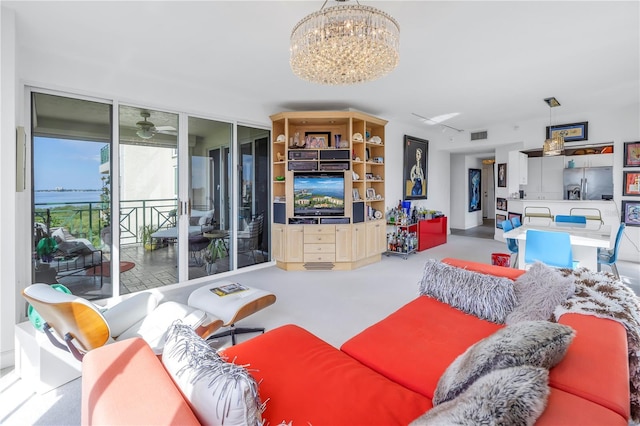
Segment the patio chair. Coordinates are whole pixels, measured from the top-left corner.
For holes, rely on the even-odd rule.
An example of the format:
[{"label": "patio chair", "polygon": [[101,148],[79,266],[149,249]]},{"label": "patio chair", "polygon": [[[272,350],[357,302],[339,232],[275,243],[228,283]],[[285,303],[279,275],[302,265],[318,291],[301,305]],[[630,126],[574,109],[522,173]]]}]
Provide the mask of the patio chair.
[{"label": "patio chair", "polygon": [[161,354],[164,344],[166,331],[174,321],[179,320],[195,329],[201,336],[206,337],[222,326],[222,320],[209,316],[204,312],[186,305],[170,301],[160,304],[155,296],[149,292],[140,293],[115,305],[103,312],[95,305],[80,297],[58,291],[47,284],[33,284],[23,290],[22,295],[36,310],[44,322],[43,330],[53,345],[61,349],[72,353],[80,362],[86,352],[112,342],[137,336],[146,341],[157,354]]},{"label": "patio chair", "polygon": [[601,264],[609,265],[617,279],[621,279],[616,265],[618,249],[625,227],[625,223],[620,223],[617,233],[613,249],[609,250],[600,248],[598,251],[598,271],[601,271]]},{"label": "patio chair", "polygon": [[245,230],[238,232],[238,254],[247,254],[253,258],[253,262],[257,264],[256,251],[260,250],[260,244],[263,230],[264,214],[260,213],[254,217]]}]

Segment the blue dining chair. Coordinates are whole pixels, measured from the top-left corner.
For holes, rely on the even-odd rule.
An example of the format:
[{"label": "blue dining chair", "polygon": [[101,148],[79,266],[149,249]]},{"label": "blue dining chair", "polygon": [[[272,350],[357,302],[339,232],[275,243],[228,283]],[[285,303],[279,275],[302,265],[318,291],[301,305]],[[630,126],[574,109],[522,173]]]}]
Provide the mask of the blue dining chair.
[{"label": "blue dining chair", "polygon": [[556,215],[555,218],[555,222],[575,223],[580,224],[586,224],[587,220],[586,221],[586,216],[581,216],[561,215]]},{"label": "blue dining chair", "polygon": [[609,265],[617,279],[621,279],[616,265],[618,250],[619,245],[625,228],[625,224],[621,223],[618,229],[613,249],[609,250],[602,248],[598,249],[598,271],[602,270],[601,269],[601,265],[604,264]]},{"label": "blue dining chair", "polygon": [[536,262],[540,262],[553,267],[573,269],[574,266],[570,238],[570,234],[565,232],[556,232],[536,230],[530,229],[526,231],[525,254],[525,264],[531,264]]},{"label": "blue dining chair", "polygon": [[[511,255],[516,254],[513,265],[517,265],[519,248],[517,240],[512,238],[506,238],[506,242],[508,250],[509,250]],[[501,222],[503,232],[507,232],[515,228],[510,220],[505,220]]]},{"label": "blue dining chair", "polygon": [[521,222],[520,217],[516,216],[515,216],[511,218],[511,222],[512,222],[514,228],[517,228],[521,226],[522,225]]}]

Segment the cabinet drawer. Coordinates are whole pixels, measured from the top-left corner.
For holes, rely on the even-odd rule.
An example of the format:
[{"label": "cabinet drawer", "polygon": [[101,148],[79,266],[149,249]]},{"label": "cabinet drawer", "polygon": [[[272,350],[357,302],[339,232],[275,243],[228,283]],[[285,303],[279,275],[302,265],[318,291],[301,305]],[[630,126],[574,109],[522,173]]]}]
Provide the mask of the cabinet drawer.
[{"label": "cabinet drawer", "polygon": [[318,235],[331,234],[335,234],[335,225],[304,225],[304,231],[305,235],[309,234]]},{"label": "cabinet drawer", "polygon": [[304,262],[335,262],[335,253],[305,253],[304,256]]},{"label": "cabinet drawer", "polygon": [[319,243],[330,244],[335,243],[335,233],[314,234],[310,234],[304,233],[304,244],[315,243]]},{"label": "cabinet drawer", "polygon": [[304,244],[304,252],[305,254],[312,253],[335,253],[335,244]]}]

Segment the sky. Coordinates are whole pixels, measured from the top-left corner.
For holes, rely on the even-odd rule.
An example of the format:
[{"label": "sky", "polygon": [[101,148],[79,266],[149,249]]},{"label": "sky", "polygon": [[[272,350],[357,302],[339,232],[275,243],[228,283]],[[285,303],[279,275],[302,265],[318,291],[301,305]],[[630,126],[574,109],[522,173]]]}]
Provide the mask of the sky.
[{"label": "sky", "polygon": [[34,187],[36,191],[41,190],[54,189],[59,186],[68,189],[86,189],[99,190],[102,186],[101,176],[99,172],[100,160],[100,149],[107,144],[99,142],[59,139],[40,137],[35,137],[33,153],[34,159]]}]

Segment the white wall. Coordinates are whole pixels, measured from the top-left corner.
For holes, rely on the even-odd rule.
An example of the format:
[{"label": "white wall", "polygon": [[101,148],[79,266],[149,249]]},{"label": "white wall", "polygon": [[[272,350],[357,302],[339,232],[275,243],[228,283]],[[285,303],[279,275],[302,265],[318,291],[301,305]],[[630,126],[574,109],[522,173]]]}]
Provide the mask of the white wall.
[{"label": "white wall", "polygon": [[0,8],[0,91],[1,95],[0,112],[0,157],[3,161],[0,169],[0,224],[2,224],[0,254],[0,368],[13,364],[13,351],[14,341],[13,326],[16,321],[16,308],[18,301],[16,279],[16,220],[17,215],[16,190],[16,165],[14,160],[16,156],[15,112],[17,103],[16,99],[15,82],[16,76],[14,71],[15,55],[15,13],[4,8]]}]

